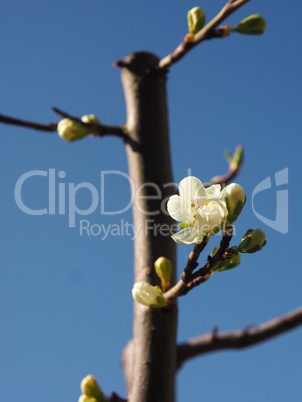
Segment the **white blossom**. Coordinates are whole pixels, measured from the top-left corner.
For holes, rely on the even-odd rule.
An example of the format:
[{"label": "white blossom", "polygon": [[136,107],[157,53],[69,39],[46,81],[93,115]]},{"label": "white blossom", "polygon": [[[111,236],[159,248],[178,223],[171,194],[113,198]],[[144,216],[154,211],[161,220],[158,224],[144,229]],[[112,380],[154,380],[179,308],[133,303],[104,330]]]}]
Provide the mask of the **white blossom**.
[{"label": "white blossom", "polygon": [[214,234],[218,232],[222,227],[224,221],[228,214],[225,202],[222,197],[221,186],[217,184],[206,189],[200,180],[192,176],[190,176],[183,179],[179,185],[179,195],[175,195],[169,198],[167,208],[169,213],[174,220],[182,222],[180,226],[183,229],[171,237],[179,244],[192,244],[190,243],[200,244],[203,240],[204,236],[209,233]]}]

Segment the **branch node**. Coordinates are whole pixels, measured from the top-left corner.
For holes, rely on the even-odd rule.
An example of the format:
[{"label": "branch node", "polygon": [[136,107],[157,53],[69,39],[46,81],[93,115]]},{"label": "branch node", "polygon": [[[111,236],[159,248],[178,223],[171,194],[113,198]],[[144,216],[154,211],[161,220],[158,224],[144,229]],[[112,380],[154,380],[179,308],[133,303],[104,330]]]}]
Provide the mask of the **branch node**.
[{"label": "branch node", "polygon": [[217,337],[218,333],[218,326],[216,325],[214,325],[211,332],[212,338],[213,338]]}]

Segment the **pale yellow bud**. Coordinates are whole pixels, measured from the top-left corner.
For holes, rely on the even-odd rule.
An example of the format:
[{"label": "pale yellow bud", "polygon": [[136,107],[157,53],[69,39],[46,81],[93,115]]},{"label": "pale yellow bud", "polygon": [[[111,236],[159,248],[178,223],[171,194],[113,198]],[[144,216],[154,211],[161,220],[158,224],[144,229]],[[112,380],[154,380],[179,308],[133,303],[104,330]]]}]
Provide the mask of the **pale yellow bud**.
[{"label": "pale yellow bud", "polygon": [[94,114],[88,114],[90,115],[85,115],[81,118],[82,122],[87,123],[93,123],[100,124],[100,122],[96,117]]},{"label": "pale yellow bud", "polygon": [[189,32],[193,35],[200,31],[203,27],[205,24],[205,14],[203,10],[199,7],[195,7],[188,11],[188,22]]},{"label": "pale yellow bud", "polygon": [[133,287],[132,292],[133,298],[139,303],[146,306],[151,307],[163,307],[167,305],[167,302],[162,295],[162,293],[159,287],[153,286],[151,284],[145,283],[136,282]]},{"label": "pale yellow bud", "polygon": [[223,190],[223,199],[225,200],[228,211],[228,213],[227,220],[231,223],[235,221],[238,217],[241,212],[246,201],[246,197],[243,189],[240,185],[236,183],[233,183],[229,185]]},{"label": "pale yellow bud", "polygon": [[88,375],[82,380],[81,385],[81,389],[82,393],[88,397],[96,398],[97,401],[102,401],[106,400],[103,398],[105,398],[100,388],[95,379],[93,375]]},{"label": "pale yellow bud", "polygon": [[172,265],[170,260],[164,257],[160,257],[155,261],[154,265],[157,276],[160,278],[162,287],[165,289],[166,288],[170,285],[170,281],[172,272]]},{"label": "pale yellow bud", "polygon": [[60,121],[57,126],[57,130],[60,137],[70,142],[81,139],[87,135],[88,135],[91,130],[85,127],[79,123],[71,119],[67,118]]}]

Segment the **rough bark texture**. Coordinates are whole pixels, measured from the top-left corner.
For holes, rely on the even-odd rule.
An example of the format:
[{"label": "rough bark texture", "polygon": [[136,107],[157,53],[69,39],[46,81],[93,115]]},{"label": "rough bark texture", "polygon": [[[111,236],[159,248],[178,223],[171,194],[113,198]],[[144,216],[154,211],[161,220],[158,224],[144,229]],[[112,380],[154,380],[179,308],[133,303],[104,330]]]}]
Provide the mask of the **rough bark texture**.
[{"label": "rough bark texture", "polygon": [[[130,175],[133,181],[132,193],[134,201],[133,210],[134,224],[139,233],[135,241],[135,282],[147,282],[154,285],[159,283],[153,267],[154,261],[161,256],[168,257],[176,268],[175,245],[167,231],[165,236],[159,233],[159,228],[163,225],[167,228],[173,224],[170,217],[164,211],[167,199],[174,192],[174,188],[171,169],[166,92],[166,76],[162,73],[158,74],[148,73],[160,60],[154,55],[146,52],[132,53],[124,59],[125,65],[122,69],[122,80],[126,101],[127,115],[126,130],[131,139],[126,145]],[[177,307],[174,303],[163,309],[149,309],[134,302],[134,316],[133,341],[129,343],[124,354],[123,363],[125,371],[128,393],[128,401],[135,402],[174,402],[174,383],[176,360]],[[161,194],[153,186],[146,186],[146,182],[156,184]]]}]

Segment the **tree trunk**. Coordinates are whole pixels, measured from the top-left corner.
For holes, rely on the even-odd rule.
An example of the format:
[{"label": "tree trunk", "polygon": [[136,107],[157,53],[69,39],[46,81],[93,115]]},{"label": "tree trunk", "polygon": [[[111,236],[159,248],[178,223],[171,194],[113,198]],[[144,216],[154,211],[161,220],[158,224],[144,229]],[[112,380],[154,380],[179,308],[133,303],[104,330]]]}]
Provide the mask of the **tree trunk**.
[{"label": "tree trunk", "polygon": [[[173,223],[166,211],[166,202],[169,196],[174,193],[174,188],[171,168],[166,94],[166,78],[164,74],[147,73],[160,61],[155,55],[146,52],[132,53],[124,59],[125,65],[122,69],[122,81],[125,95],[127,111],[126,129],[131,140],[126,146],[130,175],[133,181],[132,191],[134,224],[138,235],[135,241],[135,282],[146,282],[157,286],[159,282],[154,270],[154,261],[162,255],[172,260],[174,271],[172,279],[175,283],[176,255],[176,247],[167,230]],[[133,339],[126,348],[123,361],[128,392],[128,402],[174,402],[174,383],[176,359],[177,306],[175,302],[163,309],[150,309],[134,302],[134,313]]]}]

